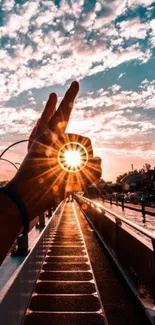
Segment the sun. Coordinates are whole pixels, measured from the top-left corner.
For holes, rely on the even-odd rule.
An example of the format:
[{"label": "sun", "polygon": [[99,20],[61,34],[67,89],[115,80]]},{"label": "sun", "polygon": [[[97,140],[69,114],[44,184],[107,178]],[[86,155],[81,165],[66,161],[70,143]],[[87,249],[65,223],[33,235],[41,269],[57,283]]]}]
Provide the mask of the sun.
[{"label": "sun", "polygon": [[64,145],[63,145],[59,151],[58,158],[59,164],[62,168],[63,169],[68,172],[73,173],[77,172],[83,169],[86,165],[88,161],[88,154],[86,149],[84,146],[77,142],[69,142]]},{"label": "sun", "polygon": [[66,150],[64,154],[65,161],[68,167],[72,167],[72,168],[74,167],[75,168],[81,165],[81,157],[82,159],[80,152],[77,150]]}]

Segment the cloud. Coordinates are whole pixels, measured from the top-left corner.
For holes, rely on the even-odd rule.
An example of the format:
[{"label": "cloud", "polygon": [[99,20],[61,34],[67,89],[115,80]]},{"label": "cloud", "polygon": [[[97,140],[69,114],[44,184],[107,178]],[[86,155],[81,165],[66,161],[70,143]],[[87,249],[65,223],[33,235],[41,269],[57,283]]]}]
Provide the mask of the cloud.
[{"label": "cloud", "polygon": [[14,0],[5,0],[4,2],[3,0],[2,7],[1,6],[2,10],[7,11],[11,11],[13,8],[15,3]]},{"label": "cloud", "polygon": [[133,9],[139,6],[146,7],[147,7],[153,4],[154,2],[154,0],[128,0],[128,4],[129,8],[133,8]]},{"label": "cloud", "polygon": [[118,80],[123,77],[126,73],[121,73],[117,79]]},{"label": "cloud", "polygon": [[[107,70],[116,67],[121,64],[133,60],[141,63],[145,63],[151,58],[152,52],[148,49],[143,49],[139,43],[135,43],[124,48],[123,43],[123,38],[129,39],[133,37],[144,38],[146,33],[145,23],[141,23],[138,18],[133,20],[125,21],[115,25],[115,19],[127,9],[127,1],[121,1],[116,0],[111,2],[107,1],[104,3],[97,1],[93,11],[88,12],[84,10],[83,1],[79,1],[77,5],[73,1],[69,4],[66,0],[62,0],[59,9],[55,4],[48,1],[43,1],[42,7],[38,1],[30,1],[21,6],[14,5],[14,11],[7,14],[5,25],[0,27],[0,36],[8,38],[7,44],[0,50],[0,55],[1,61],[0,68],[3,75],[2,86],[0,92],[0,96],[8,99],[34,87],[39,88],[56,84],[64,84],[71,79],[82,79],[88,75],[93,75]],[[111,46],[107,45],[110,39]],[[98,15],[99,10],[102,14]],[[90,38],[89,34],[93,35]]]},{"label": "cloud", "polygon": [[12,133],[18,134],[25,134],[29,133],[32,127],[32,126],[38,117],[39,115],[39,113],[35,110],[31,108],[27,109],[25,108],[24,110],[22,109],[10,107],[4,107],[6,108],[1,109],[0,128],[0,134],[2,135],[6,135]]},{"label": "cloud", "polygon": [[129,149],[134,156],[134,153],[142,158],[144,150],[146,152],[148,157],[153,157],[155,147],[153,143],[155,131],[155,117],[147,115],[147,110],[151,110],[154,109],[155,95],[154,81],[143,80],[138,91],[124,91],[116,84],[106,90],[106,91],[102,88],[96,92],[92,92],[79,98],[76,104],[76,108],[73,112],[72,118],[68,127],[68,131],[82,134],[89,137],[93,142],[94,146],[98,151],[101,147],[105,150],[112,151],[122,150],[126,155]]},{"label": "cloud", "polygon": [[120,36],[125,38],[126,39],[132,38],[145,39],[146,35],[147,35],[147,31],[148,27],[146,23],[141,23],[139,18],[134,18],[136,19],[133,19],[119,23],[117,25],[119,29],[119,32]]},{"label": "cloud", "polygon": [[[84,0],[75,1],[61,0],[59,6],[49,0],[37,1],[27,1],[21,5],[12,0],[3,0],[2,5],[4,24],[0,26],[1,47],[0,52],[0,108],[1,112],[0,129],[1,139],[10,141],[19,137],[27,135],[39,114],[39,107],[46,97],[44,93],[54,85],[56,89],[75,79],[82,80],[82,94],[77,101],[75,110],[73,112],[68,130],[90,136],[93,140],[97,151],[104,152],[108,159],[109,152],[118,161],[116,156],[126,155],[129,151],[134,157],[134,151],[142,160],[142,153],[152,157],[154,149],[153,142],[155,123],[153,112],[155,100],[155,82],[144,78],[139,88],[127,87],[126,82],[131,76],[127,71],[129,62],[134,71],[146,71],[146,63],[150,62],[153,55],[153,48],[155,44],[155,19],[151,19],[151,8],[153,8],[153,1],[149,0],[98,0],[89,6]],[[139,7],[143,7],[144,16],[142,17]],[[149,76],[150,67],[148,63],[148,74]],[[105,82],[109,85],[104,89]],[[10,104],[16,101],[16,106]],[[136,69],[141,65],[141,70]],[[132,75],[135,80],[137,75]],[[96,91],[92,91],[94,85]],[[23,104],[24,100],[28,102]]]},{"label": "cloud", "polygon": [[155,47],[155,19],[152,19],[150,22],[151,33],[150,34],[150,40],[152,47]]},{"label": "cloud", "polygon": [[139,150],[144,153],[144,152],[149,150],[150,151],[155,151],[155,142],[147,141],[135,141],[131,142],[117,141],[112,141],[114,142],[109,141],[106,141],[102,142],[102,146],[106,149],[112,150],[110,149],[118,150],[122,150],[127,152],[131,151],[135,152],[135,150]]},{"label": "cloud", "polygon": [[79,99],[76,105],[79,109],[93,110],[97,112],[101,112],[101,108],[116,110],[122,110],[133,109],[131,110],[141,109],[142,113],[144,114],[143,110],[147,110],[154,109],[155,97],[155,81],[150,81],[145,78],[140,85],[138,91],[130,91],[132,90],[125,91],[121,89],[120,85],[116,84],[113,85],[106,90],[102,88],[98,90],[97,94],[95,93],[89,94]]},{"label": "cloud", "polygon": [[0,35],[3,36],[15,37],[17,34],[17,32],[27,33],[30,25],[31,18],[37,14],[37,11],[39,7],[39,2],[35,1],[30,1],[28,2],[27,2],[20,7],[20,11],[19,14],[14,13],[10,13],[8,16],[8,18],[6,23],[4,26],[0,27]]}]

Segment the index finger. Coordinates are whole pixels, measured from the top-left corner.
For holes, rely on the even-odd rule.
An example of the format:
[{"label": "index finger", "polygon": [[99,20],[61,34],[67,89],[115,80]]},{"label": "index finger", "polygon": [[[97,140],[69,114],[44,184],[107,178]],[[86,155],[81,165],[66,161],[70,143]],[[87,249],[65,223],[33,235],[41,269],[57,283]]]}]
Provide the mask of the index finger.
[{"label": "index finger", "polygon": [[48,124],[49,120],[51,119],[54,114],[57,101],[57,97],[55,93],[51,93],[44,109],[41,116],[41,122],[44,124]]},{"label": "index finger", "polygon": [[62,101],[54,115],[50,120],[48,124],[49,127],[52,132],[59,132],[61,129],[61,132],[64,132],[67,126],[69,119],[73,106],[75,98],[79,90],[79,84],[77,81],[73,81],[69,89],[67,91]]}]

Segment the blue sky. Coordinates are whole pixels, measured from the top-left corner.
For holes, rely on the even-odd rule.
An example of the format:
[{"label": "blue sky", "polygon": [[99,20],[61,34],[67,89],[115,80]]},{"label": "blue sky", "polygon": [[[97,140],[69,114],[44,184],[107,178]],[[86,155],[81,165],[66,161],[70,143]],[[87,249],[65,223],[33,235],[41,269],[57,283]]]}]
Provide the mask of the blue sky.
[{"label": "blue sky", "polygon": [[[0,150],[14,141],[26,138],[43,108],[50,92],[56,91],[60,99],[72,80],[77,79],[80,83],[80,92],[69,124],[68,131],[82,134],[91,138],[95,154],[101,157],[103,162],[103,178],[107,180],[114,180],[118,174],[131,168],[131,162],[135,168],[141,168],[146,161],[155,166],[154,152],[155,148],[155,59],[155,1],[147,0],[107,0],[103,1],[65,0],[54,1],[46,0],[26,1],[0,0],[0,111]],[[27,148],[23,145],[7,153],[5,157],[17,161],[21,161],[25,154]],[[9,166],[2,164],[1,178],[11,177],[14,172]]]}]

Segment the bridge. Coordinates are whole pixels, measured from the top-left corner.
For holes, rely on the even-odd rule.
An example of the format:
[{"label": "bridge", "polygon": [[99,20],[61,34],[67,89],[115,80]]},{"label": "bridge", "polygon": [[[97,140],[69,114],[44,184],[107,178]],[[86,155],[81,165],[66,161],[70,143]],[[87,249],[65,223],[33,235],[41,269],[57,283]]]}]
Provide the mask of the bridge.
[{"label": "bridge", "polygon": [[20,239],[16,242],[17,248],[13,247],[0,268],[0,325],[53,325],[75,325],[79,324],[100,325],[141,325],[154,324],[155,308],[154,304],[155,298],[155,234],[153,230],[143,226],[141,222],[135,222],[131,216],[135,215],[140,221],[140,212],[126,209],[122,211],[120,206],[112,206],[108,203],[100,200],[89,199],[76,193],[72,200],[63,200],[54,211],[51,209],[35,219],[31,226],[31,230],[25,238]]}]

